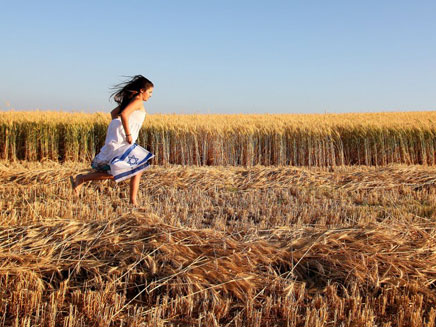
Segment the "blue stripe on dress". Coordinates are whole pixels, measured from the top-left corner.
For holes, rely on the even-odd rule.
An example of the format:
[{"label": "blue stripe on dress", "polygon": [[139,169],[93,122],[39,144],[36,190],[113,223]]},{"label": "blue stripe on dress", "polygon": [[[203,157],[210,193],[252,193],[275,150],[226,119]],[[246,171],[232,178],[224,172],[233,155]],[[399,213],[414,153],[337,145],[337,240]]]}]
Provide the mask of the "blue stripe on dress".
[{"label": "blue stripe on dress", "polygon": [[145,158],[138,163],[138,165],[140,165],[144,162],[148,161],[150,158],[154,156],[150,151]]},{"label": "blue stripe on dress", "polygon": [[135,143],[131,146],[125,151],[121,157],[116,157],[111,160],[111,163],[113,163],[119,160],[119,161],[123,161],[131,152],[132,151],[136,148],[137,144]]},{"label": "blue stripe on dress", "polygon": [[151,164],[148,162],[145,163],[139,166],[132,170],[119,174],[115,176],[114,175],[114,180],[117,181],[121,179],[122,178],[126,178],[131,175],[137,173],[137,172],[146,168]]}]

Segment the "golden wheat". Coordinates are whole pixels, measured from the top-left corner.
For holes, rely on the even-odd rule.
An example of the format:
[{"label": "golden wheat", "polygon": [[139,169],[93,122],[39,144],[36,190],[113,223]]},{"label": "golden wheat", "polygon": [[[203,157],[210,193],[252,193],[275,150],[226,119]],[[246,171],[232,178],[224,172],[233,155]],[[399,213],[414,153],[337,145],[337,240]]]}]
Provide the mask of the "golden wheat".
[{"label": "golden wheat", "polygon": [[[129,214],[122,218],[86,224],[76,220],[0,229],[0,254],[2,258],[0,274],[1,297],[7,304],[0,309],[6,323],[16,321],[47,326],[68,323],[72,326],[89,325],[111,326],[125,323],[132,326],[165,322],[174,326],[187,326],[195,324],[217,326],[226,324],[236,326],[276,326],[280,325],[301,326],[310,322],[311,326],[330,324],[351,326],[398,321],[398,326],[422,326],[425,321],[430,326],[434,323],[436,296],[432,290],[436,274],[434,253],[436,245],[436,236],[432,230],[436,226],[397,226],[396,230],[388,226],[374,226],[324,230],[294,230],[290,228],[273,229],[268,236],[246,240],[215,231],[173,227],[137,214]],[[402,310],[403,316],[397,317],[396,310]]]},{"label": "golden wheat", "polygon": [[[154,162],[158,164],[209,165],[239,165],[250,166],[257,165],[331,166],[355,164],[372,165],[385,165],[391,163],[422,164],[435,164],[436,156],[435,136],[436,132],[436,112],[399,112],[387,113],[305,115],[298,114],[256,115],[192,115],[158,114],[148,115],[138,139],[138,143],[144,146],[156,155]],[[109,114],[98,113],[94,114],[53,112],[12,112],[0,112],[0,156],[4,159],[79,161],[89,161],[103,145],[107,126],[109,122]]]}]

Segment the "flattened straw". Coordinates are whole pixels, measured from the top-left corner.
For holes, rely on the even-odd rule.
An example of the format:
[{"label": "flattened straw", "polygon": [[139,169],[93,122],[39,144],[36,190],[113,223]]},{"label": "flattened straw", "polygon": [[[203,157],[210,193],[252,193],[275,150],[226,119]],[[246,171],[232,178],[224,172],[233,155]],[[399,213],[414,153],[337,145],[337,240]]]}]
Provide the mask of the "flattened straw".
[{"label": "flattened straw", "polygon": [[[295,269],[305,257],[316,243],[321,237],[325,235],[325,231],[323,234],[319,235],[319,236],[311,245],[305,252],[297,262],[291,269],[289,272],[287,272],[285,277],[284,278],[288,279],[290,275],[293,274],[293,273]],[[280,275],[284,275],[286,273],[284,273]]]},{"label": "flattened straw", "polygon": [[[114,281],[114,285],[122,278],[126,275],[132,270],[142,261],[147,257],[145,256],[142,258],[141,258],[131,267],[123,274]],[[159,250],[164,244],[161,245],[155,249],[150,253],[147,254],[147,256],[150,256]],[[140,286],[139,284],[138,286]]]}]

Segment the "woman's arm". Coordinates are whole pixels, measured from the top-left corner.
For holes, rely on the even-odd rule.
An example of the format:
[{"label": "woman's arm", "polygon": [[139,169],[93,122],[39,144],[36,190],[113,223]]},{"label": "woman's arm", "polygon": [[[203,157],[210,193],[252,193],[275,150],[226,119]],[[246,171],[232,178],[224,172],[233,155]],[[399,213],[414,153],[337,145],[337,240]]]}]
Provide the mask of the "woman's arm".
[{"label": "woman's arm", "polygon": [[117,118],[119,114],[120,108],[120,106],[118,106],[111,111],[111,116],[112,120]]},{"label": "woman's arm", "polygon": [[139,97],[134,99],[124,108],[120,115],[122,124],[123,125],[128,143],[132,144],[133,140],[129,129],[128,119],[132,112],[136,110],[138,107],[142,105],[142,101]]}]

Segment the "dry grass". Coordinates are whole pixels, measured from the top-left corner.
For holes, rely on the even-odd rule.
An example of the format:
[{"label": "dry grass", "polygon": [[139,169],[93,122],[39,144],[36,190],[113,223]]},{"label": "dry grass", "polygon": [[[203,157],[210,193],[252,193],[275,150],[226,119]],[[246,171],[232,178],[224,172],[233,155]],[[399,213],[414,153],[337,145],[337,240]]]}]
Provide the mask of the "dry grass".
[{"label": "dry grass", "polygon": [[72,199],[68,176],[86,169],[86,165],[78,163],[1,163],[0,168],[0,326],[376,326],[434,326],[436,298],[434,290],[436,278],[435,192],[434,188],[436,168],[422,166],[338,167],[334,169],[282,167],[213,167],[153,166],[143,175],[139,198],[141,207],[135,210],[126,204],[127,182],[116,185],[111,182],[87,184],[80,200]]},{"label": "dry grass", "polygon": [[[266,115],[148,115],[138,138],[138,143],[144,146],[156,155],[155,164],[210,165],[219,165],[251,166],[256,165],[331,166],[357,164],[372,165],[386,165],[392,163],[419,164],[436,164],[436,145],[434,141],[436,132],[436,112],[399,112],[397,113],[302,115],[292,114]],[[46,112],[12,112],[0,112],[0,158],[12,160],[29,160],[33,161],[45,159],[60,161],[89,161],[103,145],[109,118],[109,113],[86,114],[80,113]]]},{"label": "dry grass", "polygon": [[[436,274],[434,253],[436,241],[432,228],[413,227],[396,230],[386,226],[326,230],[322,231],[309,229],[297,230],[290,228],[274,229],[262,237],[238,237],[207,229],[176,228],[145,217],[137,212],[115,220],[90,223],[68,221],[11,228],[4,228],[0,231],[2,299],[6,301],[2,308],[6,323],[13,323],[14,316],[32,320],[32,324],[53,325],[109,325],[166,322],[176,325],[219,325],[275,326],[293,322],[297,327],[312,319],[313,325],[324,325],[329,322],[377,323],[397,320],[399,324],[420,326],[414,316],[418,309],[423,322],[434,323],[435,294],[432,290]],[[404,318],[395,317],[393,310],[404,310]]]}]

